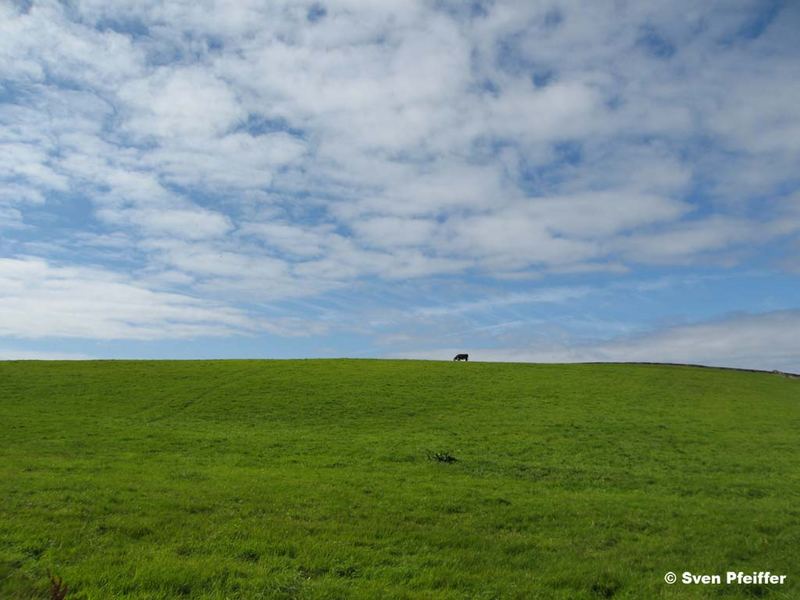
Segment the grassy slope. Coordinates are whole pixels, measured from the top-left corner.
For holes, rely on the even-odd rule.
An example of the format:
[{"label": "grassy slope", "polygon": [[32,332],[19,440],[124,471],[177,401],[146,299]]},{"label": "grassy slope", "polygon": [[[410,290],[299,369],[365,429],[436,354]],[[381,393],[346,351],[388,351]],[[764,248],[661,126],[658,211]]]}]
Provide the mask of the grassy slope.
[{"label": "grassy slope", "polygon": [[[541,365],[332,360],[300,361],[0,363],[0,598],[44,598],[48,569],[73,587],[68,599],[145,598],[587,598],[800,597],[800,467],[800,381],[771,375],[679,367],[616,365]],[[727,570],[767,570],[791,576],[783,588],[667,586],[661,578],[667,570],[722,574]],[[450,450],[460,462],[444,465],[426,459],[425,450]]]}]

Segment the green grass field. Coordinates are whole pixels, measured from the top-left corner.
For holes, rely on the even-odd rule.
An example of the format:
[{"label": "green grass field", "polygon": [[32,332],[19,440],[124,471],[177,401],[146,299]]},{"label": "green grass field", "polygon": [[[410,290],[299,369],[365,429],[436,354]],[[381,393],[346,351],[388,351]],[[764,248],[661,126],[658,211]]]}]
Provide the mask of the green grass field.
[{"label": "green grass field", "polygon": [[[0,362],[0,599],[49,598],[48,573],[57,574],[69,587],[67,599],[453,598],[800,598],[800,380],[770,374],[651,365],[542,365],[353,360],[300,361],[78,362]],[[785,585],[666,585],[665,571],[713,574],[729,571],[768,571],[789,576]],[[458,459],[452,464],[429,459],[428,452],[447,452]]]}]

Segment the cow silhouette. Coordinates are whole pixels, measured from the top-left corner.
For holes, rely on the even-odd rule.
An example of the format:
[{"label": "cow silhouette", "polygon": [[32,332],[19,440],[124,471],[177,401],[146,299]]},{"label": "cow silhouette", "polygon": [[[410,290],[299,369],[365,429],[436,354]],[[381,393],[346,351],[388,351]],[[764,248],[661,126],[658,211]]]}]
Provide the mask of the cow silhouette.
[{"label": "cow silhouette", "polygon": [[469,355],[465,353],[461,353],[463,354],[458,354],[454,357],[453,361],[468,361],[469,359]]}]

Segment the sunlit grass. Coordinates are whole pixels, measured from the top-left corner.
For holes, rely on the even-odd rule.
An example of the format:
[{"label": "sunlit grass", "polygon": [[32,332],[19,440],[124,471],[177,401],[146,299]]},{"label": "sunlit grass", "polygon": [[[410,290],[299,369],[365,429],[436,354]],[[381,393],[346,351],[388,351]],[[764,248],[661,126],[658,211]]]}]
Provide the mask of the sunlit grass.
[{"label": "sunlit grass", "polygon": [[[587,365],[525,365],[399,361],[257,361],[0,363],[0,598],[47,598],[51,572],[69,585],[68,600],[120,598],[597,598],[798,597],[800,572],[800,381],[768,374],[663,366]],[[765,570],[790,575],[785,586],[669,586],[662,581],[665,571],[704,573]]]}]

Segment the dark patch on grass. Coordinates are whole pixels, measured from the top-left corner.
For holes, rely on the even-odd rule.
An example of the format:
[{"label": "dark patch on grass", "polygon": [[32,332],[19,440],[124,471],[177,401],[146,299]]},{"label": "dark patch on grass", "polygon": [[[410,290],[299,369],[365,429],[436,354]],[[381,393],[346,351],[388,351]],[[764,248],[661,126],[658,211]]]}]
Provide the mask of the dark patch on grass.
[{"label": "dark patch on grass", "polygon": [[38,546],[29,546],[22,549],[23,553],[30,558],[34,560],[39,560],[46,550],[46,547],[41,546],[37,545]]},{"label": "dark patch on grass", "polygon": [[439,512],[446,514],[460,514],[466,512],[466,508],[461,505],[453,503],[449,503],[439,507]]},{"label": "dark patch on grass", "polygon": [[260,560],[260,555],[257,551],[253,550],[246,550],[238,555],[238,558],[246,562],[250,562],[255,563]]},{"label": "dark patch on grass", "polygon": [[333,572],[336,576],[344,578],[353,578],[357,576],[358,572],[358,568],[352,565],[348,565],[346,566],[339,566],[333,569]]},{"label": "dark patch on grass", "polygon": [[50,585],[49,590],[50,600],[65,600],[68,590],[68,586],[64,583],[62,577],[51,574],[49,575]]},{"label": "dark patch on grass", "polygon": [[274,556],[279,556],[283,557],[292,558],[292,559],[297,557],[297,548],[292,545],[283,544],[279,544],[271,547],[271,554]]},{"label": "dark patch on grass", "polygon": [[152,535],[153,531],[151,528],[144,526],[136,526],[134,527],[129,527],[121,528],[121,530],[131,538],[136,540],[140,540]]},{"label": "dark patch on grass", "polygon": [[428,459],[435,462],[444,463],[448,464],[457,462],[458,460],[453,454],[447,451],[427,451],[426,455]]},{"label": "dark patch on grass", "polygon": [[603,539],[597,544],[599,548],[607,549],[615,547],[619,543],[619,539],[615,536],[611,536]]},{"label": "dark patch on grass", "polygon": [[298,570],[298,572],[303,579],[312,579],[324,576],[330,571],[327,567],[311,567],[301,566]]},{"label": "dark patch on grass", "polygon": [[597,598],[613,598],[617,593],[621,587],[620,582],[610,575],[602,574],[591,587],[591,591]]},{"label": "dark patch on grass", "polygon": [[751,585],[743,586],[743,590],[746,595],[750,597],[759,598],[767,597],[770,593],[770,590],[767,586],[759,584]]},{"label": "dark patch on grass", "polygon": [[175,586],[175,590],[178,595],[184,597],[191,596],[192,592],[192,587],[190,583],[180,583]]}]

